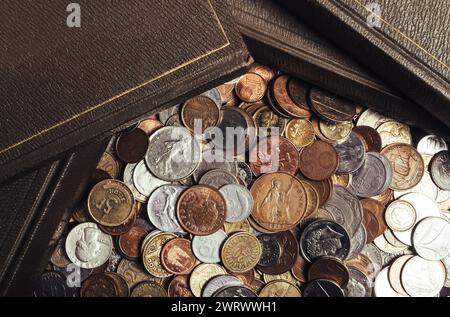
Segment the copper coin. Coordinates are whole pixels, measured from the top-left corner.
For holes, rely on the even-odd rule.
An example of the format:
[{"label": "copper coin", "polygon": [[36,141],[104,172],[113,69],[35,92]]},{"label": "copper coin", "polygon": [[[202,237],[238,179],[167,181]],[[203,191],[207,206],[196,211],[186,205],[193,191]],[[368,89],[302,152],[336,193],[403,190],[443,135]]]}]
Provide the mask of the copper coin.
[{"label": "copper coin", "polygon": [[281,75],[275,79],[272,86],[273,90],[273,96],[276,102],[282,110],[291,116],[297,118],[309,118],[311,115],[310,111],[298,106],[292,99],[289,94],[287,85],[290,78],[290,76],[286,75]]},{"label": "copper coin", "polygon": [[226,271],[231,275],[232,275],[240,280],[245,286],[250,287],[252,284],[255,278],[255,271],[256,270],[252,269],[244,272],[236,272]]},{"label": "copper coin", "polygon": [[105,274],[95,274],[83,282],[80,293],[80,297],[116,297],[119,295],[119,291],[112,277]]},{"label": "copper coin", "polygon": [[265,81],[268,82],[272,80],[275,76],[276,74],[275,70],[272,69],[264,65],[260,65],[260,64],[255,63],[250,67],[249,72],[258,74],[259,75],[264,78]]},{"label": "copper coin", "polygon": [[261,226],[270,231],[275,232],[288,230],[296,226],[305,214],[307,209],[307,200],[306,191],[302,183],[294,176],[287,173],[279,172],[265,174],[259,177],[253,184],[251,188],[251,192],[254,199],[252,214],[253,219]]},{"label": "copper coin", "polygon": [[294,278],[303,283],[307,282],[307,273],[309,268],[309,264],[300,254],[297,258],[295,263],[291,270],[291,272],[294,277]]},{"label": "copper coin", "polygon": [[374,128],[367,126],[356,126],[353,130],[360,138],[363,142],[364,145],[367,152],[380,152],[382,147],[382,145],[381,138],[379,134]]},{"label": "copper coin", "polygon": [[262,174],[280,171],[281,172],[286,172],[293,175],[297,172],[298,168],[299,154],[294,144],[284,137],[273,136],[261,139],[258,143],[252,150],[250,154],[250,166],[255,176],[258,176]]},{"label": "copper coin", "polygon": [[309,183],[305,181],[301,181],[304,186],[307,194],[307,209],[306,213],[303,218],[308,218],[310,217],[318,210],[319,206],[319,194],[318,194],[316,189]]},{"label": "copper coin", "polygon": [[374,199],[368,198],[370,199],[363,199],[360,201],[363,208],[363,209],[367,209],[373,213],[377,219],[380,229],[379,234],[378,232],[377,236],[385,232],[388,228],[385,218],[385,213],[386,209],[385,205]]},{"label": "copper coin", "polygon": [[221,99],[221,103],[226,105],[229,106],[230,106],[229,102],[233,100],[235,98],[234,85],[235,84],[230,84],[226,83],[216,87],[220,95]]},{"label": "copper coin", "polygon": [[211,127],[217,126],[220,120],[220,109],[212,99],[206,96],[200,95],[187,100],[184,104],[181,111],[181,118],[185,126],[192,132],[194,131],[195,120],[199,120],[201,131],[202,132]]},{"label": "copper coin", "polygon": [[321,181],[315,181],[308,179],[303,175],[301,173],[297,173],[297,178],[308,183],[313,186],[319,196],[319,202],[318,206],[319,208],[323,206],[324,206],[331,196],[333,187],[333,183],[331,179],[331,178]]},{"label": "copper coin", "polygon": [[146,132],[138,128],[136,128],[129,132],[125,132],[119,135],[116,144],[116,152],[118,157],[123,161],[127,163],[137,163],[143,159],[145,154],[147,151],[149,143],[149,139]]},{"label": "copper coin", "polygon": [[181,275],[188,274],[194,267],[196,263],[196,259],[193,253],[191,248],[191,244],[190,240],[180,238],[176,238],[167,242],[163,247],[161,253],[161,259],[162,263],[166,270],[174,274]]},{"label": "copper coin", "polygon": [[319,181],[324,180],[331,177],[337,170],[339,161],[337,153],[333,146],[323,141],[317,140],[310,145],[302,149],[300,153],[299,167],[302,174],[306,177],[310,179],[315,181]]},{"label": "copper coin", "polygon": [[369,243],[373,242],[373,240],[380,235],[380,226],[376,216],[372,213],[369,209],[363,208],[363,224],[366,230],[366,242]]},{"label": "copper coin", "polygon": [[393,177],[390,188],[397,191],[410,189],[417,185],[424,175],[425,169],[423,159],[416,149],[407,144],[399,143],[387,146],[381,152],[388,159],[391,164],[393,171]]},{"label": "copper coin", "polygon": [[349,272],[347,268],[344,263],[340,260],[332,257],[324,256],[312,263],[308,271],[308,280],[310,281],[320,279],[324,279],[333,281],[337,283],[341,288],[345,288],[349,281]]},{"label": "copper coin", "polygon": [[297,106],[309,111],[310,109],[307,99],[308,94],[310,87],[309,85],[296,78],[292,77],[288,80],[287,86],[288,92],[292,100]]},{"label": "copper coin", "polygon": [[179,275],[174,278],[173,278],[168,287],[168,296],[171,297],[192,297],[194,296],[191,291],[189,285],[189,275]]},{"label": "copper coin", "polygon": [[160,121],[155,118],[147,118],[139,122],[138,128],[144,131],[148,136],[160,128],[164,126]]},{"label": "copper coin", "polygon": [[296,261],[299,254],[299,246],[297,240],[294,235],[291,231],[285,231],[283,232],[278,232],[275,236],[280,246],[280,254],[277,262],[275,265],[266,267],[257,267],[260,271],[267,274],[274,275],[281,274],[290,270],[294,267]]},{"label": "copper coin", "polygon": [[356,108],[355,104],[347,100],[338,97],[328,92],[321,90],[317,88],[311,88],[309,95],[309,100],[312,110],[320,117],[326,120],[337,122],[351,121],[356,114]]},{"label": "copper coin", "polygon": [[235,86],[235,90],[237,95],[242,101],[250,103],[259,101],[263,98],[266,90],[267,84],[263,77],[255,73],[246,73],[238,81]]},{"label": "copper coin", "polygon": [[129,231],[121,235],[118,242],[120,249],[123,253],[126,256],[133,259],[138,259],[140,256],[140,250],[143,239],[147,236],[148,232],[144,227],[140,226],[133,226]]},{"label": "copper coin", "polygon": [[118,274],[114,272],[106,272],[105,274],[113,279],[115,284],[118,291],[118,297],[129,297],[130,293],[130,290],[128,285],[126,281],[123,277]]},{"label": "copper coin", "polygon": [[211,234],[221,229],[224,224],[226,216],[226,201],[218,190],[208,185],[197,185],[191,187],[182,193],[178,200],[177,207],[177,215],[181,226],[187,231],[193,234],[202,236]]},{"label": "copper coin", "polygon": [[388,189],[380,195],[374,196],[371,198],[379,202],[384,206],[387,206],[390,202],[394,200],[394,194],[392,190],[390,189]]},{"label": "copper coin", "polygon": [[258,110],[263,107],[267,107],[267,105],[262,101],[260,101],[255,103],[250,104],[246,104],[249,106],[244,109],[245,113],[246,112],[251,116],[253,116],[256,112]]}]

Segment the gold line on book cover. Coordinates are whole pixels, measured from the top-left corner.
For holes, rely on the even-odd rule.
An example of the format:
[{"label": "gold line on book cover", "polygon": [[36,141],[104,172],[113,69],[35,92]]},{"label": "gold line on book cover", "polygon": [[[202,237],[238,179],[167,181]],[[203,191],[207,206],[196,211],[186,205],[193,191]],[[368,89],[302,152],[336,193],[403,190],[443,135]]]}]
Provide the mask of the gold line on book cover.
[{"label": "gold line on book cover", "polygon": [[229,46],[230,42],[228,37],[218,16],[210,0],[206,0],[211,10],[215,20],[216,20],[225,40],[225,43],[219,47],[214,49],[195,58],[179,65],[135,87],[129,89],[100,103],[90,107],[87,109],[66,119],[35,134],[16,143],[9,146],[4,149],[0,150],[0,154],[2,154],[17,147],[51,131],[95,110],[105,106],[118,99],[124,96],[148,85],[185,67],[191,64],[217,52]]}]

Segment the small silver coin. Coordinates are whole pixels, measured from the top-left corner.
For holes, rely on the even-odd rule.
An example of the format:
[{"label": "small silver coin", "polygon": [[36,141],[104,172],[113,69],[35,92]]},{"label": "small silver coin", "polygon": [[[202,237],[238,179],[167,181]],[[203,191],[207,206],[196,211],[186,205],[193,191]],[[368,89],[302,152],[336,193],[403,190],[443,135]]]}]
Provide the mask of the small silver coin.
[{"label": "small silver coin", "polygon": [[439,152],[442,151],[448,150],[448,147],[444,139],[441,138],[435,135],[428,135],[424,137],[418,142],[417,149],[420,154],[434,155]]},{"label": "small silver coin", "polygon": [[374,283],[374,293],[376,297],[405,297],[405,296],[398,293],[393,289],[389,281],[388,275],[388,271],[389,269],[387,266],[386,268],[382,269],[377,276]]},{"label": "small silver coin", "polygon": [[408,246],[403,243],[396,238],[393,233],[394,232],[389,229],[387,229],[383,234],[384,238],[392,245],[396,247],[407,248]]},{"label": "small silver coin", "polygon": [[228,287],[228,286],[218,290],[218,291],[214,293],[213,297],[229,297],[227,298],[236,297],[257,297],[257,296],[253,291],[246,287],[242,286],[232,286]]},{"label": "small silver coin", "polygon": [[205,96],[209,98],[214,101],[214,102],[219,109],[222,107],[222,99],[219,91],[217,88],[213,88],[201,94],[201,96]]},{"label": "small silver coin", "polygon": [[346,297],[370,297],[372,292],[372,284],[368,276],[359,270],[350,266],[348,269],[349,275],[349,281],[345,289],[344,288],[344,293]]},{"label": "small silver coin", "polygon": [[440,292],[445,283],[446,277],[446,270],[444,264],[440,261],[429,261],[415,255],[414,257],[407,261],[402,270],[401,274],[402,284],[406,292],[413,297],[433,297]]},{"label": "small silver coin", "polygon": [[232,157],[227,157],[223,151],[219,150],[215,150],[207,149],[202,154],[202,159],[197,169],[194,171],[193,176],[194,180],[198,182],[203,175],[207,172],[214,169],[219,169],[224,170],[228,172],[233,175],[237,175],[237,164]]},{"label": "small silver coin", "polygon": [[237,278],[233,276],[229,275],[222,275],[214,277],[212,279],[207,282],[203,289],[202,294],[203,297],[211,297],[219,290],[225,287],[238,286],[242,286],[242,282]]},{"label": "small silver coin", "polygon": [[238,169],[237,174],[237,176],[241,178],[248,187],[252,182],[253,180],[253,175],[251,169],[247,163],[240,161],[238,161],[237,164]]},{"label": "small silver coin", "polygon": [[161,186],[170,183],[160,179],[154,176],[148,169],[144,161],[141,161],[135,166],[133,174],[133,181],[136,189],[145,197],[149,197],[152,192],[157,188]]},{"label": "small silver coin", "polygon": [[165,125],[170,116],[177,115],[179,116],[181,105],[182,104],[177,104],[175,105],[170,107],[158,113],[159,120]]},{"label": "small silver coin", "polygon": [[259,266],[263,266],[265,267],[272,266],[276,265],[279,258],[281,252],[280,245],[275,235],[267,234],[261,234],[257,237],[260,242],[262,247],[262,254],[259,262],[258,263]]},{"label": "small silver coin", "polygon": [[351,245],[349,253],[347,257],[347,259],[352,259],[358,256],[362,251],[367,241],[367,232],[364,226],[360,224],[360,226],[353,237],[351,237]]},{"label": "small silver coin", "polygon": [[185,232],[182,228],[177,219],[176,212],[176,207],[177,201],[182,192],[189,187],[176,185],[163,185],[152,192],[147,205],[148,216],[150,221],[157,229],[168,232]]},{"label": "small silver coin", "polygon": [[383,266],[383,262],[382,255],[379,249],[372,243],[368,244],[366,244],[361,252],[361,254],[366,256],[366,257],[370,259],[373,264],[375,270],[375,274],[376,274],[381,270]]},{"label": "small silver coin", "polygon": [[239,183],[236,177],[232,174],[224,170],[220,169],[215,169],[207,172],[203,174],[198,183],[200,184],[207,185],[211,186],[217,189],[229,184],[237,184]]},{"label": "small silver coin", "polygon": [[335,150],[338,154],[339,160],[338,168],[336,174],[351,174],[357,171],[363,164],[365,160],[365,155],[366,153],[364,145],[361,139],[357,135],[356,133],[352,132],[348,138],[344,142],[334,145]]},{"label": "small silver coin", "polygon": [[436,185],[440,188],[444,190],[450,190],[450,151],[441,151],[434,156],[430,162],[430,166],[431,176]]},{"label": "small silver coin", "polygon": [[310,282],[306,285],[303,291],[303,297],[344,297],[344,292],[335,282],[328,280],[322,279],[318,279]]},{"label": "small silver coin", "polygon": [[132,192],[135,199],[140,202],[145,203],[147,200],[149,198],[139,192],[136,187],[135,187],[133,178],[134,170],[137,165],[137,163],[126,164],[124,171],[123,178],[124,183],[129,187]]},{"label": "small silver coin", "polygon": [[446,220],[440,217],[427,217],[419,222],[414,229],[412,240],[414,248],[418,255],[427,260],[435,261],[444,259],[450,252],[450,223]]},{"label": "small silver coin", "polygon": [[227,208],[226,221],[232,223],[237,223],[247,219],[250,215],[253,208],[253,198],[251,192],[244,186],[236,184],[228,184],[220,187],[219,191],[225,199]]},{"label": "small silver coin", "polygon": [[412,228],[416,222],[416,211],[412,204],[406,201],[400,199],[390,203],[386,209],[385,214],[385,219],[388,226],[391,230],[396,231],[404,231],[408,230]]},{"label": "small silver coin", "polygon": [[221,260],[220,253],[221,247],[227,237],[227,235],[223,230],[219,230],[211,235],[203,236],[194,236],[192,240],[192,249],[194,254],[201,262],[206,263],[219,263]]},{"label": "small silver coin", "polygon": [[74,227],[69,233],[67,237],[65,246],[67,255],[71,261],[73,263],[82,268],[94,268],[99,267],[108,261],[112,253],[113,243],[111,236],[105,234],[98,228],[97,224],[90,222],[85,222]]}]

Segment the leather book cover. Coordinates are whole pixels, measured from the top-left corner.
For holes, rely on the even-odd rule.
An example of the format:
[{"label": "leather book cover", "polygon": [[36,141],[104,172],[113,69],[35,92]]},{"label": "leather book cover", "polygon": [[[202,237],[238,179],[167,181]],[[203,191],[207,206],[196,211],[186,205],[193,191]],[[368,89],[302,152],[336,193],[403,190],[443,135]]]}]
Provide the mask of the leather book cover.
[{"label": "leather book cover", "polygon": [[0,34],[0,95],[2,114],[0,118],[0,183],[17,174],[59,158],[65,153],[82,145],[105,137],[136,122],[151,111],[173,104],[238,75],[249,65],[249,55],[225,2],[209,0],[157,0],[149,1],[133,0],[77,1],[79,8],[72,9],[69,5],[71,1],[28,1],[2,0],[0,4],[0,19],[2,23]]},{"label": "leather book cover", "polygon": [[450,19],[450,8],[448,0],[409,0],[405,1],[387,0],[276,0],[288,9],[325,36],[388,83],[403,93],[445,125],[447,130],[444,136],[449,137],[450,117],[450,30],[448,26]]}]

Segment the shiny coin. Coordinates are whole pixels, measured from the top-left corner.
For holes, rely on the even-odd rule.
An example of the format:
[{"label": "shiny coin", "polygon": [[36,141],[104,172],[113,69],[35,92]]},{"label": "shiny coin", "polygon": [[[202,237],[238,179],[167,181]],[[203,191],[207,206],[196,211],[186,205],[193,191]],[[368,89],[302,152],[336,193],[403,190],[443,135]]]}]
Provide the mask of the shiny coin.
[{"label": "shiny coin", "polygon": [[225,287],[217,291],[213,296],[214,297],[225,297],[229,298],[234,297],[257,297],[257,295],[250,289],[246,287],[242,286],[232,286],[230,287]]},{"label": "shiny coin", "polygon": [[345,288],[347,286],[349,279],[349,272],[347,268],[343,262],[337,259],[332,257],[325,256],[318,259],[312,263],[308,271],[308,280],[324,279],[333,281],[337,283],[341,288]]},{"label": "shiny coin", "polygon": [[306,177],[310,179],[315,181],[319,181],[324,180],[332,176],[336,171],[338,167],[339,161],[338,155],[335,149],[329,144],[325,142],[319,140],[314,142],[310,145],[302,149],[300,153],[299,166],[301,173]]},{"label": "shiny coin", "polygon": [[224,170],[220,169],[215,169],[207,172],[203,174],[198,183],[204,185],[208,185],[218,189],[226,185],[231,184],[238,184],[238,180],[237,180],[236,176]]},{"label": "shiny coin", "polygon": [[252,172],[250,166],[246,163],[242,161],[238,161],[237,164],[238,166],[237,177],[244,181],[245,185],[247,186],[251,184],[253,180],[253,177]]},{"label": "shiny coin", "polygon": [[245,187],[241,185],[232,184],[228,184],[221,187],[219,191],[225,199],[227,208],[226,222],[236,223],[244,220],[249,217],[253,208],[253,198],[250,191]]},{"label": "shiny coin", "polygon": [[445,219],[438,217],[427,217],[419,222],[414,229],[412,240],[414,248],[418,255],[427,260],[434,261],[441,260],[447,256],[450,252],[450,223]]},{"label": "shiny coin", "polygon": [[366,230],[367,236],[367,243],[371,243],[376,237],[382,233],[380,229],[380,225],[377,218],[375,214],[370,211],[369,209],[363,208],[363,224]]},{"label": "shiny coin", "polygon": [[263,77],[255,73],[246,73],[245,75],[241,76],[235,86],[235,91],[237,95],[242,101],[250,103],[252,102],[256,102],[262,99],[264,96],[267,86],[266,82]]},{"label": "shiny coin", "polygon": [[263,277],[263,279],[265,283],[269,283],[276,280],[282,280],[290,283],[296,285],[297,283],[297,281],[291,273],[290,271],[283,272],[285,273],[275,275],[265,274],[264,272]]},{"label": "shiny coin", "polygon": [[367,126],[358,126],[353,129],[353,132],[357,134],[360,137],[364,144],[367,153],[368,152],[380,152],[382,148],[382,143],[381,138],[379,134],[374,128]]},{"label": "shiny coin", "polygon": [[311,122],[305,119],[292,119],[287,124],[285,133],[287,138],[297,147],[300,148],[305,147],[309,145],[314,141],[315,137],[314,128]]},{"label": "shiny coin", "polygon": [[160,285],[154,282],[150,281],[145,281],[140,283],[134,287],[131,293],[131,297],[167,297],[167,293],[164,288]]},{"label": "shiny coin", "polygon": [[136,189],[145,197],[149,197],[152,192],[157,188],[161,186],[169,183],[153,176],[147,168],[144,161],[140,161],[135,167],[133,173],[133,181]]},{"label": "shiny coin", "polygon": [[406,292],[413,297],[432,297],[437,295],[445,283],[446,277],[446,272],[444,264],[439,261],[429,261],[417,256],[415,256],[406,262],[401,273],[402,284]]},{"label": "shiny coin", "polygon": [[227,269],[233,272],[245,272],[255,267],[258,263],[261,257],[262,251],[261,245],[256,237],[250,234],[244,232],[240,232],[234,234],[226,240],[222,248],[221,254],[222,262]]},{"label": "shiny coin", "polygon": [[[276,78],[273,82],[272,86],[273,92],[273,97],[276,102],[281,108],[285,112],[291,116],[295,118],[306,118],[311,116],[311,113],[304,107],[299,107],[290,96],[288,89],[288,82],[290,79],[290,75],[281,75]],[[293,86],[293,84],[290,85]]]},{"label": "shiny coin", "polygon": [[269,283],[265,286],[263,288],[259,293],[259,297],[301,297],[301,293],[300,291],[295,285],[283,280],[277,280]]},{"label": "shiny coin", "polygon": [[171,233],[166,233],[162,232],[154,235],[147,241],[144,241],[143,250],[143,261],[145,269],[152,275],[156,277],[162,278],[171,276],[172,274],[165,269],[162,265],[161,260],[161,252],[163,247],[168,241],[177,237],[177,236]]},{"label": "shiny coin", "polygon": [[342,142],[347,139],[350,135],[352,131],[353,125],[351,121],[343,122],[338,123],[324,120],[319,120],[319,128],[322,133],[324,137],[328,139],[334,143],[337,142]]},{"label": "shiny coin", "polygon": [[336,172],[339,174],[351,174],[358,170],[363,164],[365,160],[365,149],[363,144],[361,140],[355,133],[351,133],[347,139],[343,142],[335,145],[334,147],[338,153],[339,161],[338,167]]},{"label": "shiny coin", "polygon": [[264,128],[266,129],[259,129],[260,136],[267,136],[272,134],[272,130],[278,129],[278,135],[282,135],[285,129],[287,123],[287,119],[280,116],[271,110],[268,106],[264,106],[256,111],[253,117],[256,123],[257,127]]},{"label": "shiny coin", "polygon": [[433,180],[436,184],[440,188],[444,190],[450,190],[450,151],[441,151],[434,156],[430,164],[431,175]]},{"label": "shiny coin", "polygon": [[202,159],[198,167],[193,174],[194,180],[198,182],[203,175],[207,172],[211,170],[218,169],[226,171],[233,175],[237,175],[237,163],[233,160],[228,159],[225,153],[220,151],[215,151],[207,150],[202,153]]},{"label": "shiny coin", "polygon": [[275,235],[262,234],[257,237],[260,242],[262,246],[262,254],[260,259],[258,263],[259,266],[271,266],[276,264],[280,255],[280,246],[277,239]]},{"label": "shiny coin", "polygon": [[417,145],[417,149],[419,153],[424,154],[430,155],[432,156],[442,151],[448,150],[448,147],[444,139],[434,135],[427,135],[421,139]]},{"label": "shiny coin", "polygon": [[220,275],[225,275],[226,271],[220,265],[214,264],[200,264],[192,271],[189,282],[190,288],[195,297],[200,297],[203,289],[207,282],[213,278]]},{"label": "shiny coin", "polygon": [[392,245],[398,247],[407,247],[407,245],[406,245],[397,239],[393,233],[393,231],[389,229],[387,229],[383,234],[384,238]]},{"label": "shiny coin", "polygon": [[187,100],[184,104],[181,111],[181,118],[185,126],[192,132],[194,132],[195,126],[195,121],[198,121],[197,133],[203,133],[207,128],[216,126],[220,120],[220,111],[221,101],[219,106],[211,99],[205,96],[200,95]]},{"label": "shiny coin", "polygon": [[372,285],[371,281],[367,275],[361,271],[355,268],[350,267],[348,268],[349,276],[349,281],[347,285],[344,290],[345,296],[348,297],[370,297],[372,292]]},{"label": "shiny coin", "polygon": [[139,192],[136,187],[135,187],[133,178],[134,170],[137,164],[136,163],[126,164],[123,174],[123,180],[125,184],[129,187],[132,192],[135,199],[136,200],[143,203],[147,201],[147,197]]},{"label": "shiny coin", "polygon": [[384,123],[392,120],[378,113],[371,109],[367,109],[360,115],[357,122],[357,126],[368,126],[374,128],[372,129],[377,129],[380,125]]},{"label": "shiny coin", "polygon": [[113,155],[107,152],[104,152],[97,166],[97,168],[106,172],[114,179],[118,177],[120,167],[118,162],[114,157]]},{"label": "shiny coin", "polygon": [[386,222],[390,229],[394,231],[405,231],[412,228],[416,221],[416,212],[413,206],[409,202],[401,200],[396,200],[389,204],[386,210],[385,215]]},{"label": "shiny coin", "polygon": [[219,290],[226,287],[238,286],[242,286],[242,282],[237,278],[233,276],[229,275],[222,275],[214,277],[212,279],[207,282],[203,289],[202,294],[203,297],[211,297]]},{"label": "shiny coin", "polygon": [[411,144],[412,140],[411,134],[409,126],[399,122],[395,121],[390,121],[380,125],[377,129],[377,131],[380,135],[382,142],[382,148],[392,144],[398,143]]},{"label": "shiny coin", "polygon": [[385,206],[387,205],[394,200],[393,193],[394,192],[390,189],[387,189],[387,190],[379,195],[371,197],[372,199],[377,201],[381,203],[381,204]]},{"label": "shiny coin", "polygon": [[373,241],[376,246],[382,251],[386,253],[393,254],[399,253],[402,251],[406,250],[408,246],[406,245],[400,246],[396,246],[389,243],[386,239],[384,235],[380,235]]},{"label": "shiny coin", "polygon": [[135,223],[135,225],[127,232],[119,236],[118,244],[122,254],[131,259],[138,259],[140,255],[140,247],[146,235],[150,232],[149,227]]},{"label": "shiny coin", "polygon": [[331,178],[333,185],[338,185],[346,188],[350,188],[349,187],[353,177],[352,174],[345,174],[337,175],[339,174],[334,174]]},{"label": "shiny coin", "polygon": [[80,293],[80,297],[116,297],[119,295],[119,291],[115,283],[113,278],[105,274],[95,274],[86,280],[83,284]]},{"label": "shiny coin", "polygon": [[258,266],[258,269],[262,272],[266,274],[275,275],[281,274],[287,272],[292,269],[294,265],[299,254],[299,245],[297,239],[291,231],[278,232],[280,233],[274,234],[280,248],[280,254],[275,264],[270,266]]},{"label": "shiny coin", "polygon": [[201,159],[201,155],[200,146],[187,129],[180,127],[165,127],[160,129],[150,136],[149,147],[145,157],[146,165],[155,176],[163,180],[170,181],[176,181],[181,180],[191,175],[198,166]]},{"label": "shiny coin", "polygon": [[305,287],[303,291],[303,297],[344,297],[344,292],[335,282],[327,280],[315,280],[308,283]]},{"label": "shiny coin", "polygon": [[343,122],[352,120],[356,113],[356,109],[355,105],[351,102],[324,91],[320,90],[316,88],[312,88],[309,94],[309,100],[312,110],[320,117],[326,120],[337,122]]},{"label": "shiny coin", "polygon": [[148,136],[160,128],[164,126],[162,122],[156,119],[152,118],[148,118],[141,121],[140,122],[138,126],[138,128],[144,131]]},{"label": "shiny coin", "polygon": [[147,150],[149,144],[149,140],[146,132],[138,128],[131,130],[131,131],[120,134],[117,140],[116,145],[116,151],[117,155],[123,162],[128,163],[136,163],[142,160]]},{"label": "shiny coin", "polygon": [[192,251],[191,246],[191,241],[186,239],[179,238],[175,238],[167,242],[163,247],[161,253],[161,260],[162,264],[166,270],[174,274],[180,275],[189,274],[194,267],[196,263],[196,259]]},{"label": "shiny coin", "polygon": [[276,71],[264,65],[258,64],[259,63],[255,63],[250,67],[249,72],[258,74],[259,75],[264,78],[265,81],[268,82],[274,78],[276,74]]},{"label": "shiny coin", "polygon": [[164,185],[157,188],[150,196],[147,206],[148,217],[153,225],[160,230],[168,232],[184,232],[177,219],[176,212],[176,206],[178,199],[183,191],[187,189],[187,186],[168,185]]},{"label": "shiny coin", "polygon": [[227,239],[227,234],[223,230],[219,230],[214,233],[210,235],[204,236],[194,236],[192,243],[192,248],[195,255],[201,262],[208,263],[218,263],[221,261],[220,256],[220,250],[223,243]]},{"label": "shiny coin", "polygon": [[189,276],[187,275],[178,275],[171,281],[168,287],[168,296],[171,297],[192,297],[194,296],[191,291],[189,287]]},{"label": "shiny coin", "polygon": [[389,269],[388,274],[389,281],[393,289],[398,293],[405,296],[408,296],[402,285],[401,278],[401,272],[406,262],[414,256],[411,255],[405,255],[398,257],[392,264]]},{"label": "shiny coin", "polygon": [[405,297],[405,296],[398,293],[393,289],[389,281],[388,274],[388,272],[389,268],[387,267],[380,271],[380,272],[377,276],[374,283],[374,292],[376,297]]},{"label": "shiny coin", "polygon": [[249,221],[250,220],[246,219],[243,221],[235,223],[231,223],[225,222],[224,225],[224,230],[227,234],[234,233],[240,231],[248,232],[251,233],[252,231],[252,227],[251,229]]}]

